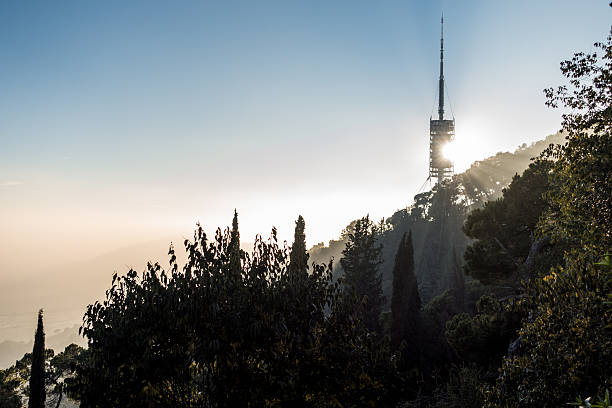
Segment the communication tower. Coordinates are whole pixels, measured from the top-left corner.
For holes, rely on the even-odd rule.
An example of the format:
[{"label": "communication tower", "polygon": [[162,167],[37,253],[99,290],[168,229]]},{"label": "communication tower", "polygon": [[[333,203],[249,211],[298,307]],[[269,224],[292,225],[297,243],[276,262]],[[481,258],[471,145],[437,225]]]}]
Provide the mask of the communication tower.
[{"label": "communication tower", "polygon": [[453,140],[455,135],[455,122],[454,117],[451,119],[444,119],[444,84],[443,61],[444,50],[443,27],[443,15],[441,21],[440,73],[439,79],[438,112],[438,119],[430,118],[430,147],[429,176],[430,180],[437,179],[438,184],[445,179],[451,177],[454,171],[454,166],[452,161],[444,156],[443,151],[444,146]]}]

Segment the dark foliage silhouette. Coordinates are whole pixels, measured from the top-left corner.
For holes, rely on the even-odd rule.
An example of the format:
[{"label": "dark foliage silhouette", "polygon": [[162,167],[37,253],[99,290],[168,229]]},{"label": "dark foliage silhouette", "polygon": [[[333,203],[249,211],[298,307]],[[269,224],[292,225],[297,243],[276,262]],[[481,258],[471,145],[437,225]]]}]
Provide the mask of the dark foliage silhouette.
[{"label": "dark foliage silhouette", "polygon": [[30,380],[29,381],[29,391],[28,408],[44,408],[46,399],[45,378],[46,374],[45,369],[45,337],[43,325],[43,310],[41,309],[38,313],[38,320],[32,355]]},{"label": "dark foliage silhouette", "polygon": [[[199,226],[192,241],[184,241],[188,259],[182,271],[178,270],[174,250],[170,248],[170,271],[166,272],[159,264],[149,265],[141,277],[132,270],[125,276],[115,276],[105,302],[90,305],[84,318],[83,333],[88,339],[89,348],[83,361],[77,368],[77,377],[70,391],[86,406],[141,406],[145,404],[172,406],[264,406],[291,404],[303,406],[329,406],[329,401],[346,406],[369,404],[387,404],[397,398],[402,387],[387,343],[370,332],[362,320],[362,304],[343,296],[339,282],[332,282],[330,265],[315,265],[297,280],[292,272],[289,248],[278,246],[275,230],[267,243],[258,237],[252,254],[240,253],[240,273],[236,275],[236,255],[237,217],[231,231],[218,232],[211,243]],[[303,265],[302,241],[298,240],[292,249],[297,265]],[[302,237],[304,223],[297,220],[296,237]]]}]

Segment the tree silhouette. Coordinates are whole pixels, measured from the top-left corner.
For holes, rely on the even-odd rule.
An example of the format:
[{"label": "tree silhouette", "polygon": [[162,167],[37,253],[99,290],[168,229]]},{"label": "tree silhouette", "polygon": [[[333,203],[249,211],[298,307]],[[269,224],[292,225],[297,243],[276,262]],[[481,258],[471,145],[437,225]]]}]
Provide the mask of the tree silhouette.
[{"label": "tree silhouette", "polygon": [[240,236],[238,228],[238,215],[235,209],[232,224],[232,228],[230,237],[229,248],[229,261],[230,265],[229,268],[230,273],[235,280],[240,280],[241,276],[241,264],[242,252],[240,246]]},{"label": "tree silhouette", "polygon": [[[412,346],[416,345],[415,338],[417,334],[421,302],[418,290],[417,282],[414,270],[414,254],[412,242],[412,232],[403,235],[396,254],[393,272],[393,291],[391,305],[392,320],[391,325],[391,340],[394,347],[398,347],[403,340]],[[414,353],[417,350],[409,350]]]},{"label": "tree silhouette", "polygon": [[[293,279],[289,271],[289,248],[278,245],[275,229],[268,241],[256,238],[253,251],[241,258],[242,279],[237,281],[229,271],[232,251],[237,252],[237,218],[235,213],[233,229],[219,230],[210,243],[200,225],[194,234],[193,241],[185,240],[187,259],[182,271],[177,267],[174,249],[170,249],[170,273],[165,272],[159,264],[149,264],[141,276],[131,269],[125,276],[115,276],[104,301],[88,306],[82,330],[88,341],[88,348],[77,367],[77,376],[69,385],[69,395],[79,397],[82,406],[95,407],[119,406],[124,407],[161,406],[183,407],[268,406],[329,406],[329,400],[343,406],[392,406],[401,394],[401,384],[388,385],[399,379],[387,344],[369,331],[351,302],[344,301],[342,289],[333,279],[330,266],[313,264],[309,272],[299,279]],[[298,222],[296,236],[300,237],[304,222]]]},{"label": "tree silhouette", "polygon": [[307,273],[309,255],[306,251],[305,232],[305,222],[302,216],[299,214],[296,224],[294,236],[294,242],[291,248],[290,257],[289,272],[294,278],[303,275]]},{"label": "tree silhouette", "polygon": [[38,321],[33,348],[32,359],[31,372],[29,384],[29,395],[28,408],[44,408],[45,406],[46,395],[45,384],[45,338],[43,326],[43,310],[41,309],[38,313]]},{"label": "tree silhouette", "polygon": [[382,290],[382,278],[378,268],[381,261],[381,252],[382,248],[377,242],[375,225],[367,216],[356,221],[353,231],[349,232],[346,246],[342,253],[343,257],[340,262],[344,271],[347,290],[354,292],[360,300],[365,300],[365,322],[367,327],[372,330],[380,330],[379,318],[384,301]]}]

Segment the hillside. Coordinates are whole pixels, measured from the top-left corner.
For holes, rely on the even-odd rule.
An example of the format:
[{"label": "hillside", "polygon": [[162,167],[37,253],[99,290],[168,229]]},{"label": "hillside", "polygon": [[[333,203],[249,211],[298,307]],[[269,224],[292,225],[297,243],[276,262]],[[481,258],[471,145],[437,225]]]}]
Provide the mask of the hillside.
[{"label": "hillside", "polygon": [[[500,152],[495,155],[473,163],[465,172],[455,175],[451,183],[460,193],[450,201],[457,203],[456,212],[453,217],[436,217],[435,211],[449,211],[440,207],[449,197],[443,196],[448,190],[438,191],[434,189],[416,195],[412,204],[397,211],[385,220],[384,230],[379,240],[383,245],[383,261],[381,268],[383,275],[383,290],[388,301],[391,296],[391,269],[396,249],[402,235],[410,229],[413,235],[416,271],[421,296],[425,302],[440,294],[449,287],[451,274],[457,263],[462,263],[463,253],[468,241],[461,229],[467,212],[487,201],[499,198],[503,190],[511,181],[514,174],[520,174],[526,169],[533,158],[537,157],[551,144],[560,144],[565,139],[559,132],[529,145],[523,144],[513,152]],[[337,240],[330,240],[328,244],[321,243],[314,246],[309,250],[310,262],[327,263],[333,258],[335,274],[341,273],[339,263],[345,244],[346,231],[350,229],[352,224],[349,225]]]}]

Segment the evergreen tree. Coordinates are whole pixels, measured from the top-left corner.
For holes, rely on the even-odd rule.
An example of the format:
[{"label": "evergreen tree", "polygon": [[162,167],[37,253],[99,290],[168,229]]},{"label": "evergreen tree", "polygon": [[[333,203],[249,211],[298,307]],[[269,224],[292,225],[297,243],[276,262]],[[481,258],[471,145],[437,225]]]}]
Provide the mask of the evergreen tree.
[{"label": "evergreen tree", "polygon": [[31,371],[29,386],[29,397],[28,408],[44,408],[45,406],[46,395],[45,384],[45,342],[43,326],[43,310],[41,309],[38,314],[38,323],[33,347]]},{"label": "evergreen tree", "polygon": [[241,264],[242,252],[240,246],[240,236],[238,228],[238,215],[236,209],[235,210],[232,225],[231,235],[230,236],[229,251],[230,272],[235,279],[239,280],[241,276]]},{"label": "evergreen tree", "polygon": [[[464,256],[465,263],[463,268],[465,273],[484,284],[519,288],[521,279],[530,278],[540,272],[547,272],[550,267],[556,264],[554,256],[548,257],[546,252],[548,239],[537,237],[537,225],[541,215],[545,213],[549,206],[544,197],[550,192],[551,186],[550,182],[551,170],[554,166],[552,161],[538,160],[529,165],[522,175],[515,175],[508,187],[503,190],[503,196],[497,200],[487,202],[482,208],[476,209],[469,214],[463,227],[464,232],[468,237],[476,240],[466,249]],[[544,262],[548,262],[547,266],[535,267]]]},{"label": "evergreen tree", "polygon": [[302,216],[300,215],[296,222],[294,237],[294,242],[291,248],[289,268],[289,272],[294,278],[306,274],[308,266],[308,260],[309,256],[306,251],[305,232],[305,222]]},{"label": "evergreen tree", "polygon": [[415,272],[414,261],[414,254],[412,242],[412,232],[409,232],[407,237],[405,233],[401,239],[396,255],[393,271],[393,289],[391,307],[392,318],[391,327],[391,339],[392,343],[396,348],[404,340],[408,341],[413,340],[418,330],[418,322],[421,304]]},{"label": "evergreen tree", "polygon": [[345,274],[346,289],[354,292],[360,300],[366,299],[364,322],[370,330],[380,330],[379,316],[382,310],[384,299],[382,292],[382,277],[378,267],[381,262],[381,246],[377,244],[375,224],[367,216],[356,221],[353,231],[348,233],[348,240],[342,253],[343,257],[340,262]]}]

